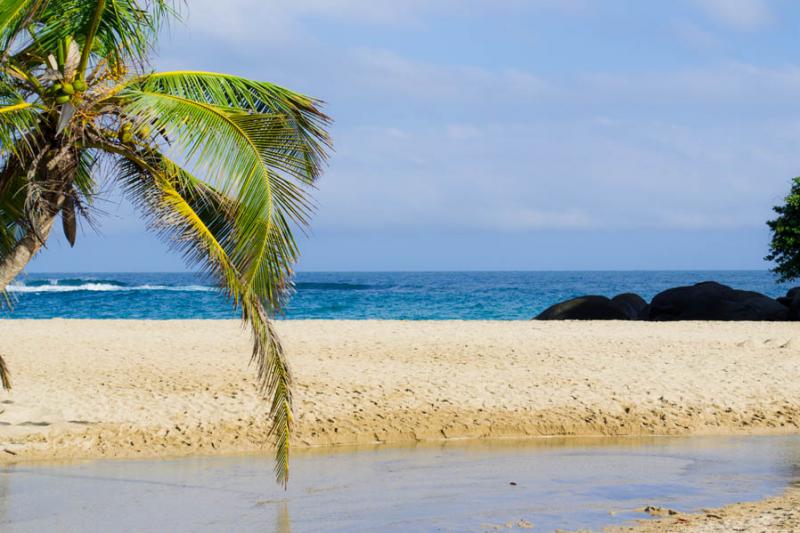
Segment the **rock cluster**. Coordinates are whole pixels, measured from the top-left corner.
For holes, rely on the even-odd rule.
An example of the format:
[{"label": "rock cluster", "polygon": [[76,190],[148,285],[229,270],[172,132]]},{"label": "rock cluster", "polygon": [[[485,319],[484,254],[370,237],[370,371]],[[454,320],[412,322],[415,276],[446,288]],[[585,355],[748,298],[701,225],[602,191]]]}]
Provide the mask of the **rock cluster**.
[{"label": "rock cluster", "polygon": [[692,320],[751,321],[777,321],[800,320],[800,286],[789,290],[786,296],[774,299],[757,292],[740,290],[712,281],[708,281],[689,286],[671,288],[656,295],[649,304],[637,294],[625,293],[611,298],[595,295],[582,296],[558,303],[545,310],[535,318],[539,320],[638,320],[661,321]]}]

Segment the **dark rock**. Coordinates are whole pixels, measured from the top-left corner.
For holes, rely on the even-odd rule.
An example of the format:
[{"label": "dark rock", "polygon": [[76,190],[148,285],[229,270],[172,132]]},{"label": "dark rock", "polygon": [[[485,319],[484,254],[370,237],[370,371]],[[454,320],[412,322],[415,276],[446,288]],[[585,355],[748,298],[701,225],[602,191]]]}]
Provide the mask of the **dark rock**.
[{"label": "dark rock", "polygon": [[789,309],[775,300],[757,292],[737,290],[715,282],[704,282],[691,286],[677,287],[661,292],[652,299],[647,319],[660,321],[671,320],[722,320],[783,321],[791,318]]},{"label": "dark rock", "polygon": [[800,287],[795,287],[788,291],[785,297],[778,298],[777,301],[788,308],[790,317],[793,320],[800,320]]},{"label": "dark rock", "polygon": [[619,307],[625,312],[629,319],[636,320],[640,318],[641,313],[646,306],[647,308],[647,302],[640,296],[634,293],[623,293],[612,298],[611,301]]},{"label": "dark rock", "polygon": [[628,320],[630,319],[625,310],[605,296],[589,295],[579,297],[556,304],[548,308],[536,317],[537,320]]},{"label": "dark rock", "polygon": [[795,287],[788,290],[785,296],[776,298],[776,300],[783,305],[788,306],[786,307],[791,307],[794,301],[796,296],[800,295],[800,287]]}]

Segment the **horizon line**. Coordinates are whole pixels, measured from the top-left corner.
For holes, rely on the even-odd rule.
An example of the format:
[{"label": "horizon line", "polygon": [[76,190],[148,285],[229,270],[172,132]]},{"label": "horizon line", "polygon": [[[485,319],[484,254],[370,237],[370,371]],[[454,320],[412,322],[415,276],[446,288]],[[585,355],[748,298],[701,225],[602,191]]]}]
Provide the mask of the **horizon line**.
[{"label": "horizon line", "polygon": [[[298,274],[339,273],[343,274],[354,273],[554,273],[589,272],[695,272],[772,272],[769,268],[758,269],[754,268],[709,268],[651,269],[624,268],[620,269],[531,269],[527,270],[515,269],[465,269],[461,270],[443,269],[375,270],[355,270],[345,269],[323,270],[299,270],[294,273]],[[38,271],[24,272],[19,275],[40,274],[203,274],[202,271],[183,270],[177,271],[166,270],[162,271],[157,270],[137,271],[105,270],[54,271]]]}]

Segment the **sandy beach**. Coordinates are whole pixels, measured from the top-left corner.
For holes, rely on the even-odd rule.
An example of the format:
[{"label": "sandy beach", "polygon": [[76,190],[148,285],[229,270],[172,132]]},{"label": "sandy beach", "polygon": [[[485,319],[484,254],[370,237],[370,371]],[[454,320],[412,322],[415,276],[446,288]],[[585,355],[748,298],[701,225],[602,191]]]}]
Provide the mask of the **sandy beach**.
[{"label": "sandy beach", "polygon": [[605,528],[606,533],[669,533],[673,532],[690,533],[725,533],[734,531],[739,532],[765,532],[769,531],[786,532],[800,531],[800,489],[792,488],[782,495],[757,502],[740,503],[716,509],[707,509],[695,514],[679,514],[662,519],[641,521],[637,525]]},{"label": "sandy beach", "polygon": [[[295,381],[295,446],[395,443],[448,439],[564,435],[796,434],[800,429],[800,331],[791,323],[490,322],[330,321],[282,321],[278,328],[290,355]],[[0,457],[3,463],[80,458],[173,456],[271,452],[267,440],[266,405],[258,396],[249,366],[249,338],[237,321],[0,320],[1,349],[12,371],[13,391],[0,393]],[[778,498],[638,525],[640,531],[713,531],[800,528],[796,490]]]},{"label": "sandy beach", "polygon": [[[780,323],[465,322],[339,321],[283,321],[278,327],[290,355],[295,381],[296,446],[339,445],[503,436],[792,433],[800,427],[800,334],[794,324]],[[0,321],[2,348],[12,372],[13,391],[1,393],[0,434],[2,460],[166,456],[266,451],[266,405],[256,394],[252,368],[248,367],[249,339],[237,321],[107,321],[101,320]]]}]

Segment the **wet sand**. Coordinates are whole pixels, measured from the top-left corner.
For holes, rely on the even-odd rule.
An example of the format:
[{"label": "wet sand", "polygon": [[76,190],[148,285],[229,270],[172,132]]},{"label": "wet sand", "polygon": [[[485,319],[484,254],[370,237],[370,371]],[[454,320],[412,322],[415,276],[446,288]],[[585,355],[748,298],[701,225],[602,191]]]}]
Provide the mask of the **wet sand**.
[{"label": "wet sand", "polygon": [[[278,328],[286,344],[295,378],[295,446],[417,442],[445,439],[583,435],[797,434],[800,408],[800,332],[794,323],[735,323],[537,322],[283,321]],[[175,456],[270,451],[267,442],[266,404],[256,394],[252,368],[248,368],[249,340],[237,321],[202,321],[0,320],[0,348],[11,368],[14,391],[0,393],[0,461],[39,459]]]},{"label": "wet sand", "polygon": [[635,525],[605,527],[606,533],[717,533],[740,532],[800,532],[800,489],[795,486],[782,495],[752,502],[738,503],[719,508],[706,509],[698,513],[686,514],[679,513],[668,518],[651,521],[642,521]]}]

